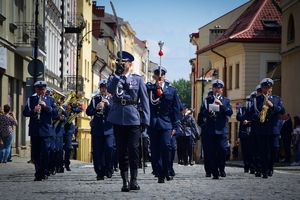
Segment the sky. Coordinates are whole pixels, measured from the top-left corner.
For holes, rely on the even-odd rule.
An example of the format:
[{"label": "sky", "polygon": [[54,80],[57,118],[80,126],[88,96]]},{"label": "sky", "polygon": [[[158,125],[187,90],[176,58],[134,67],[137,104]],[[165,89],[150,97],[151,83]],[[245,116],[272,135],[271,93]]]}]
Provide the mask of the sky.
[{"label": "sky", "polygon": [[[136,33],[136,37],[141,40],[147,40],[150,56],[149,54],[150,61],[160,64],[159,47],[158,42],[163,40],[164,44],[162,48],[164,54],[161,58],[161,65],[167,69],[166,78],[170,81],[178,80],[182,78],[189,81],[189,75],[191,71],[190,59],[195,58],[196,46],[193,46],[189,41],[189,35],[192,33],[197,33],[198,29],[225,14],[249,1],[250,0],[163,0],[112,0],[118,17],[122,17],[124,21],[128,21],[132,28]],[[97,6],[105,6],[105,13],[113,14],[109,0],[97,0]]]}]

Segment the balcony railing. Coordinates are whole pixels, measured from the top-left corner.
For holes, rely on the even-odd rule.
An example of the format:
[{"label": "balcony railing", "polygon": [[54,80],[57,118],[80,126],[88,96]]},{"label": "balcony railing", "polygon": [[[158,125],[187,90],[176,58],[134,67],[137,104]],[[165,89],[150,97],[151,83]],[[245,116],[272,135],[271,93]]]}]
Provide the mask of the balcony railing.
[{"label": "balcony railing", "polygon": [[[34,46],[35,38],[35,24],[32,22],[20,22],[16,23],[17,27],[17,31],[16,36],[17,34],[15,45],[18,46]],[[37,28],[38,32],[37,36],[39,49],[45,52],[45,29],[39,24]]]},{"label": "balcony railing", "polygon": [[[71,91],[76,91],[76,75],[72,75],[74,76],[67,76],[67,91],[73,90]],[[83,86],[84,80],[82,76],[78,75],[78,79],[77,86],[78,92],[83,92]]]}]

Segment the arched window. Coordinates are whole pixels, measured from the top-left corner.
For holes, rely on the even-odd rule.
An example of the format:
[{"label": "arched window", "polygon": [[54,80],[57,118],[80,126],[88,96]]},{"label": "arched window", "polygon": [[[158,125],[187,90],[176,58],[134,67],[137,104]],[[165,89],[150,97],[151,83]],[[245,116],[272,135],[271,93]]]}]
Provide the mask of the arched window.
[{"label": "arched window", "polygon": [[295,37],[295,33],[294,18],[292,14],[291,14],[289,18],[288,27],[287,42],[291,42],[294,41]]}]

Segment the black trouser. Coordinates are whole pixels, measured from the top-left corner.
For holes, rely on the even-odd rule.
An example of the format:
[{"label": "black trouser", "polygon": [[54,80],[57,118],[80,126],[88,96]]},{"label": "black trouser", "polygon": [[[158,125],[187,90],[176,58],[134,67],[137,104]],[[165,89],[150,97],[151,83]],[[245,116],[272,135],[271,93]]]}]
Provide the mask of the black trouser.
[{"label": "black trouser", "polygon": [[288,138],[290,139],[282,139],[283,146],[284,152],[284,157],[285,161],[290,162],[291,156],[291,142],[292,138]]},{"label": "black trouser", "polygon": [[128,171],[128,169],[129,165],[131,170],[136,170],[138,169],[139,161],[139,141],[141,133],[140,130],[140,125],[125,126],[114,124],[113,127],[115,137],[117,152],[119,165],[119,169],[122,171]]}]

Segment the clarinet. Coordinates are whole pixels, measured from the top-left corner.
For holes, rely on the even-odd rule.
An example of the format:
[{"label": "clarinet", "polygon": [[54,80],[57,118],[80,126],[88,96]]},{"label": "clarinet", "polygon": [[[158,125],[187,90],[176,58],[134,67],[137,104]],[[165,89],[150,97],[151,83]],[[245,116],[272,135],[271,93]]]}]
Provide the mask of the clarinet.
[{"label": "clarinet", "polygon": [[[37,112],[37,121],[40,122],[41,120],[40,118],[41,110],[40,108]],[[42,100],[42,95],[40,95],[39,98],[38,105],[40,105],[40,103]]]}]

